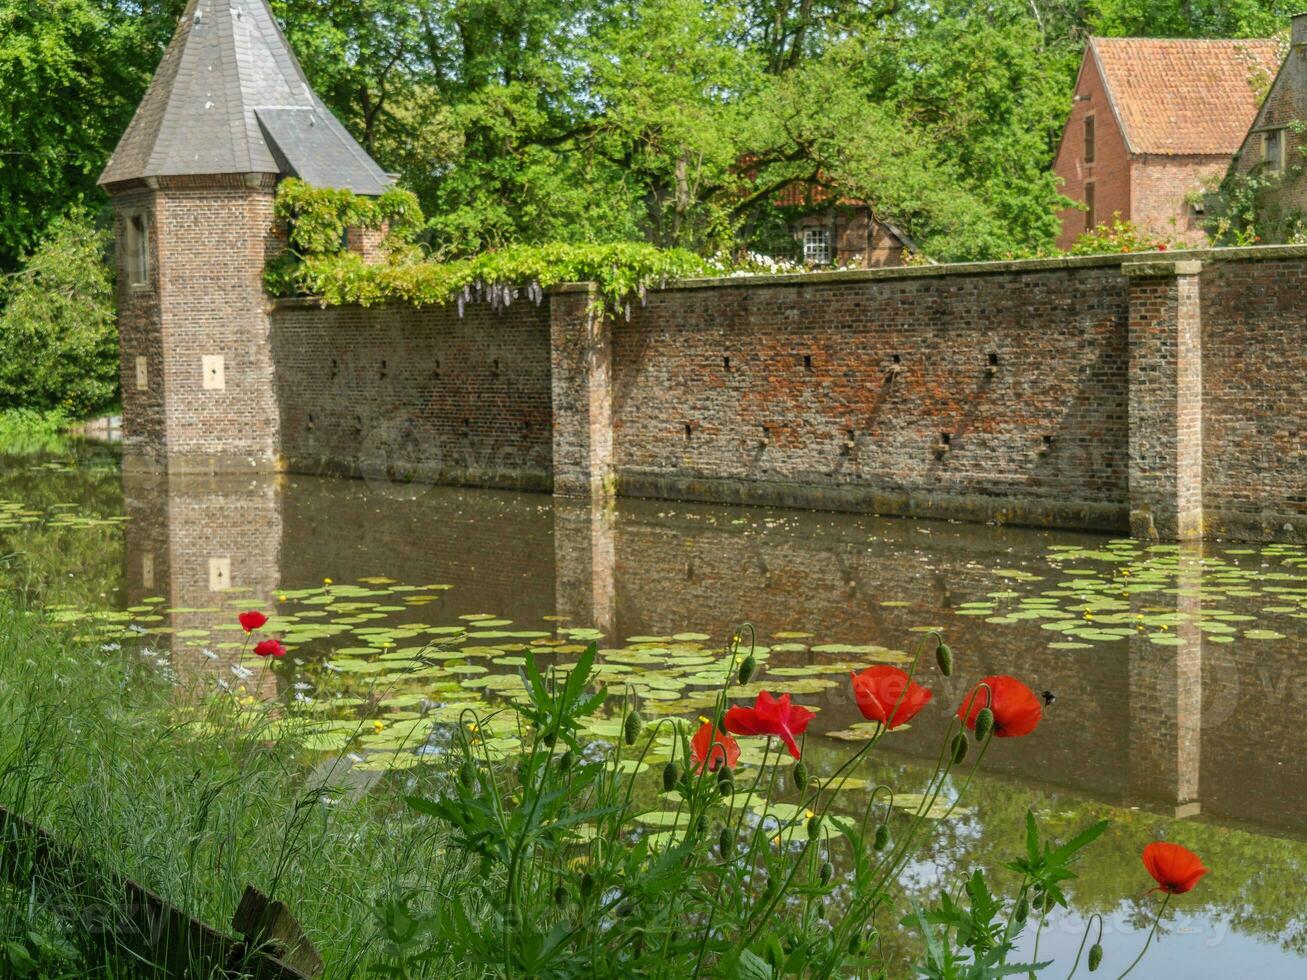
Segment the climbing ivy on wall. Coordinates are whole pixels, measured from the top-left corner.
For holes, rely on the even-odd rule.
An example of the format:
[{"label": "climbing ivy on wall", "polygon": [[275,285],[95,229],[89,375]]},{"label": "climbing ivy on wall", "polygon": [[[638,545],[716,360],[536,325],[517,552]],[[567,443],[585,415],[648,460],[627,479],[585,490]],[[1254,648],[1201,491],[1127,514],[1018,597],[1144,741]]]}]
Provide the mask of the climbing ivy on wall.
[{"label": "climbing ivy on wall", "polygon": [[[650,287],[666,280],[721,273],[722,269],[685,250],[660,248],[644,243],[515,245],[454,261],[434,261],[413,237],[425,221],[413,194],[394,188],[374,200],[341,190],[314,187],[290,178],[279,185],[275,214],[288,225],[289,250],[269,262],[265,274],[265,286],[275,295],[312,295],[328,305],[370,305],[395,300],[414,305],[457,304],[483,300],[502,307],[521,297],[540,302],[546,289],[564,282],[596,282],[599,305],[613,312],[627,306]],[[347,228],[381,229],[387,228],[384,259],[366,263],[361,255],[342,248]]]}]

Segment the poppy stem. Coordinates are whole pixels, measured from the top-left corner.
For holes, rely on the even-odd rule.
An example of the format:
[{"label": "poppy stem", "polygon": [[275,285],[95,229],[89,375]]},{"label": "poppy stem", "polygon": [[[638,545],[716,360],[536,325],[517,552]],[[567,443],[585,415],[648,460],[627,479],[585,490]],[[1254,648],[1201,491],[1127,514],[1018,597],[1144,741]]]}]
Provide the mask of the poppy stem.
[{"label": "poppy stem", "polygon": [[1080,945],[1079,944],[1077,955],[1067,979],[1070,980],[1078,968],[1090,930],[1093,927],[1095,918],[1098,923],[1098,930],[1096,943],[1101,942],[1103,926],[1103,920],[1100,914],[1094,913],[1087,922],[1085,928]]},{"label": "poppy stem", "polygon": [[1158,911],[1143,947],[1137,957],[1123,973],[1119,975],[1118,980],[1123,978],[1133,971],[1147,951],[1170,901],[1171,893],[1167,893]]}]

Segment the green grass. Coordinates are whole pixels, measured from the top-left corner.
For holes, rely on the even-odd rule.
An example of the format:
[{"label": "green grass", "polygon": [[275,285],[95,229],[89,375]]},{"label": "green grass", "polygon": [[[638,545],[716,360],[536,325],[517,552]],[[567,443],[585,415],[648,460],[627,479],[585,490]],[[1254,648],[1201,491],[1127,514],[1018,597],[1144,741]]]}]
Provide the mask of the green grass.
[{"label": "green grass", "polygon": [[[269,737],[278,707],[238,706],[233,696],[179,697],[175,679],[152,658],[75,642],[36,612],[0,598],[0,802],[115,873],[131,877],[193,915],[225,931],[247,882],[290,905],[328,964],[325,977],[361,976],[373,954],[374,908],[398,892],[428,892],[444,863],[432,823],[410,814],[387,787],[371,792],[365,782],[325,766],[305,768],[288,738]],[[61,897],[34,881],[31,893],[6,895],[0,919],[0,942],[37,948],[37,938],[56,944],[76,938],[57,914]],[[80,963],[70,976],[94,972]]]}]

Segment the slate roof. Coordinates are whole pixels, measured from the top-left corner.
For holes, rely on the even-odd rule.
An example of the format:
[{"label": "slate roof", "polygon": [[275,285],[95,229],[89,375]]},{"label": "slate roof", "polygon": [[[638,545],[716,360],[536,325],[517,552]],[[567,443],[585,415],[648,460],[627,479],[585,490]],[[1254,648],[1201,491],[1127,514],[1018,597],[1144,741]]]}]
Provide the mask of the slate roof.
[{"label": "slate roof", "polygon": [[313,184],[375,195],[383,192],[391,181],[313,92],[265,0],[190,0],[145,96],[99,179],[102,184],[148,177],[240,173],[276,173],[300,177]]},{"label": "slate roof", "polygon": [[1183,155],[1231,155],[1238,150],[1282,59],[1279,44],[1271,39],[1222,40],[1115,38],[1090,38],[1089,48],[1098,65],[1129,150],[1136,154]]}]

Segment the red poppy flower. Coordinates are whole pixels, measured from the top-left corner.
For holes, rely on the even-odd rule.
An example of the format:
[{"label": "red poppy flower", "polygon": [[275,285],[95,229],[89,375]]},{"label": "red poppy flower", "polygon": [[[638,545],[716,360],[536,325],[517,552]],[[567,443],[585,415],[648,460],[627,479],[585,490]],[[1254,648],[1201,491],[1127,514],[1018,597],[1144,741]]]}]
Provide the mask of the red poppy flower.
[{"label": "red poppy flower", "polygon": [[1198,856],[1183,846],[1167,842],[1152,842],[1143,849],[1142,858],[1145,868],[1158,884],[1158,890],[1172,894],[1182,894],[1191,890],[1208,871]]},{"label": "red poppy flower", "polygon": [[[991,709],[994,719],[994,736],[999,737],[1014,737],[1028,734],[1036,728],[1042,716],[1042,705],[1039,698],[1022,682],[1008,675],[993,675],[984,678],[963,701],[956,713],[959,718],[963,718],[967,727],[974,730],[976,718],[980,711],[987,706]],[[963,717],[969,705],[971,710]],[[987,685],[988,692],[980,686]]]},{"label": "red poppy flower", "polygon": [[254,646],[254,653],[260,656],[265,657],[271,656],[276,657],[283,657],[287,652],[285,647],[279,640],[273,639],[264,639]]},{"label": "red poppy flower", "polygon": [[795,737],[802,734],[815,714],[804,707],[791,705],[789,693],[776,700],[767,690],[758,694],[753,708],[736,706],[729,709],[725,717],[725,725],[729,732],[745,735],[766,735],[779,737],[795,760],[801,756]]},{"label": "red poppy flower", "polygon": [[1160,243],[1156,246],[1158,251],[1166,251],[1168,246],[1164,243]]},{"label": "red poppy flower", "polygon": [[268,617],[259,611],[253,610],[247,610],[239,614],[238,619],[241,626],[247,634],[259,629],[267,623]]},{"label": "red poppy flower", "polygon": [[910,721],[932,698],[932,692],[910,680],[908,674],[899,668],[887,665],[878,665],[866,669],[859,673],[850,673],[853,691],[859,708],[865,718],[879,722],[891,730]]},{"label": "red poppy flower", "polygon": [[691,750],[696,772],[702,772],[706,764],[710,771],[716,772],[724,764],[730,768],[737,765],[740,754],[740,749],[737,741],[729,735],[716,730],[712,722],[704,722],[691,741]]}]

